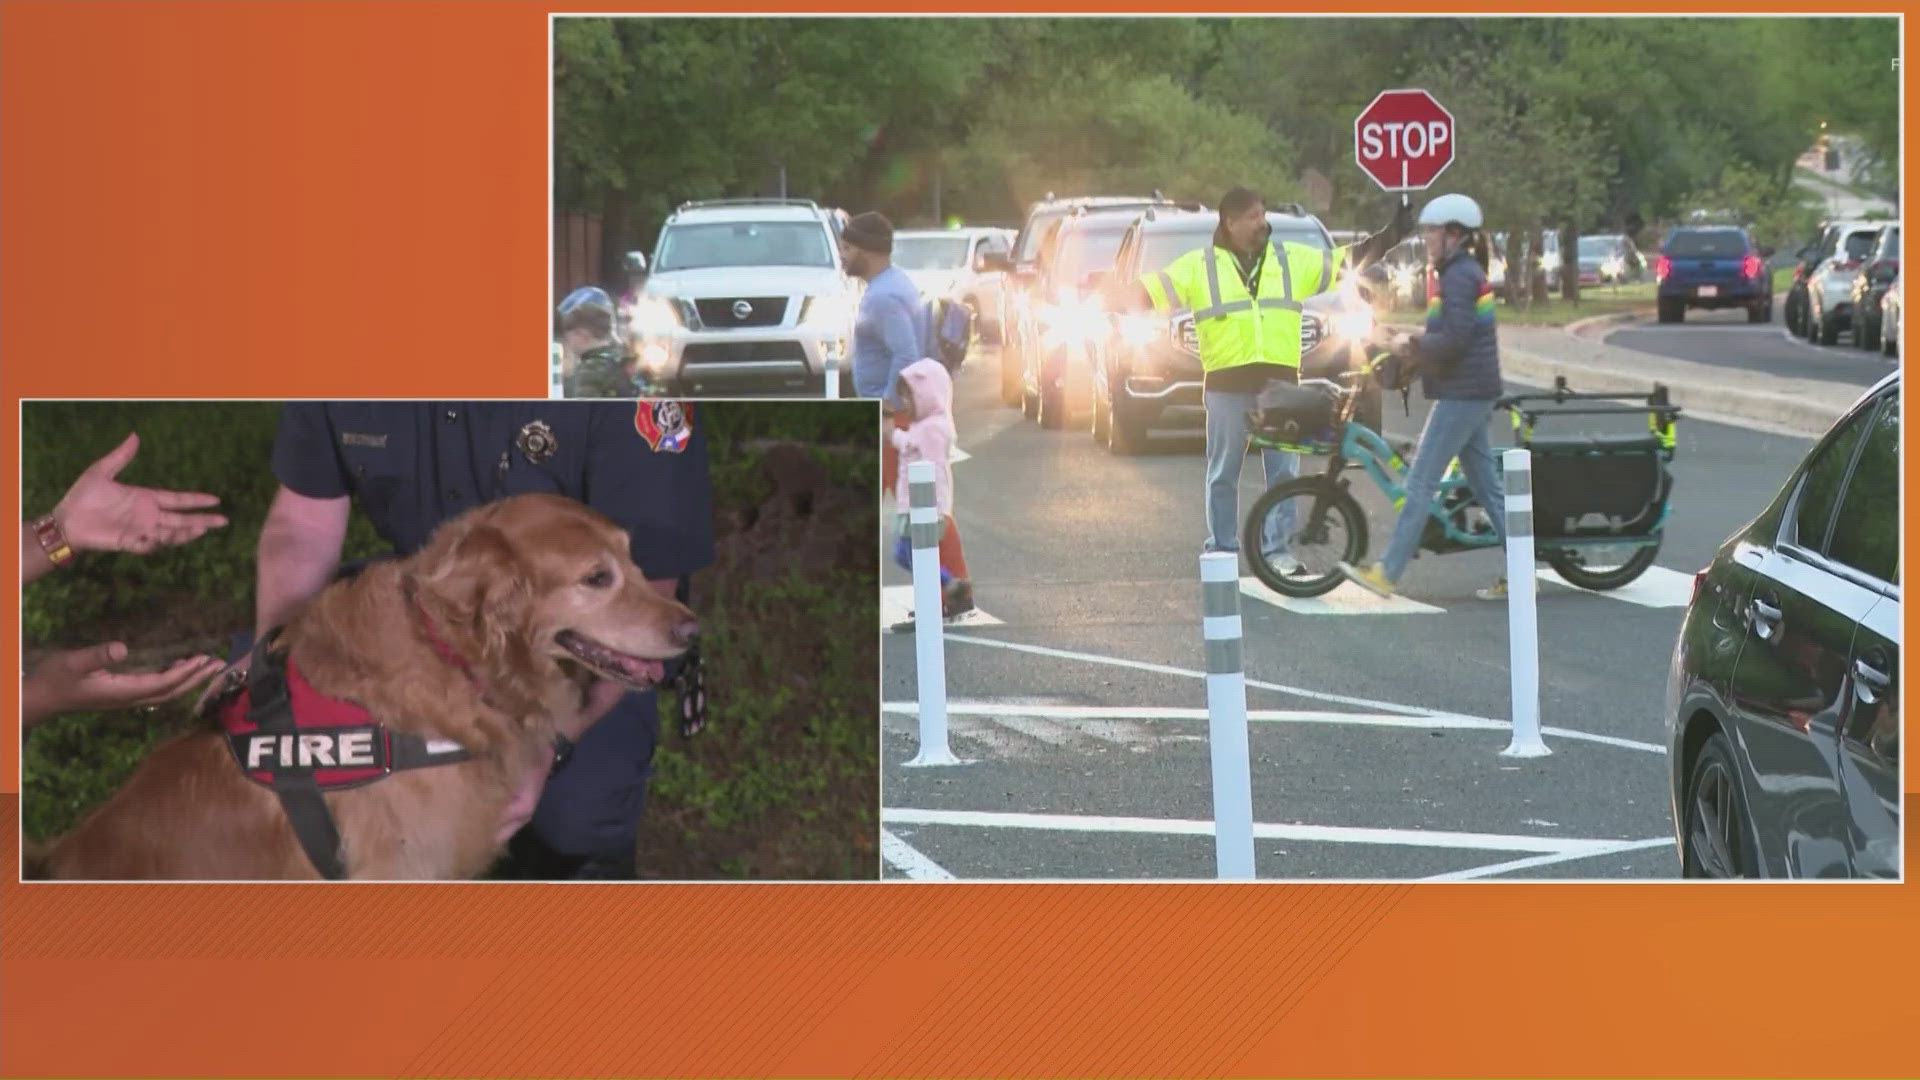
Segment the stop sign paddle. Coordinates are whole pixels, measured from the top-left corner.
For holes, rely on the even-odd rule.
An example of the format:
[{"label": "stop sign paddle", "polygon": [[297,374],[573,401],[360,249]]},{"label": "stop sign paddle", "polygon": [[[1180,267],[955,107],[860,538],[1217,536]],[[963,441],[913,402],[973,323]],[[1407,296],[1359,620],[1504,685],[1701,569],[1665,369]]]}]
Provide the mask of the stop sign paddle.
[{"label": "stop sign paddle", "polygon": [[1431,185],[1453,160],[1455,145],[1453,116],[1423,89],[1383,90],[1355,119],[1356,163],[1383,189],[1394,193],[1421,190]]}]

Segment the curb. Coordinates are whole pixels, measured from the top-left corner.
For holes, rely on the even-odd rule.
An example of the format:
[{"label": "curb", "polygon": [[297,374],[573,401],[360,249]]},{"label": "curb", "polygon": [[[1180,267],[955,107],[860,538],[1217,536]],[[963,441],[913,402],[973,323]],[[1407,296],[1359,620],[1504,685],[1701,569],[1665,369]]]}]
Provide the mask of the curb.
[{"label": "curb", "polygon": [[1667,385],[1674,404],[1705,414],[1763,422],[1814,437],[1824,434],[1852,404],[1837,405],[1790,394],[1746,389],[1691,379],[1669,377],[1552,358],[1503,344],[1501,359],[1503,372],[1518,381],[1552,386],[1555,376],[1564,376],[1578,392],[1649,394],[1656,383]]},{"label": "curb", "polygon": [[1607,329],[1633,322],[1642,321],[1655,309],[1650,308],[1590,317],[1563,326],[1563,331],[1577,337],[1590,337],[1597,336],[1596,331]]}]

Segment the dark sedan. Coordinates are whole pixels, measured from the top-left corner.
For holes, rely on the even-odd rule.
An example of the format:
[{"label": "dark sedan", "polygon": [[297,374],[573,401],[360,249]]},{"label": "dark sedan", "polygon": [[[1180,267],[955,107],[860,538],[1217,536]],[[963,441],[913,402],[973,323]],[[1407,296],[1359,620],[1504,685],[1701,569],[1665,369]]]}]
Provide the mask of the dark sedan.
[{"label": "dark sedan", "polygon": [[1891,878],[1900,877],[1900,784],[1899,379],[1896,373],[1880,382],[1818,443],[1765,511],[1721,548],[1709,567],[1698,575],[1669,674],[1667,721],[1675,828],[1686,877]]}]

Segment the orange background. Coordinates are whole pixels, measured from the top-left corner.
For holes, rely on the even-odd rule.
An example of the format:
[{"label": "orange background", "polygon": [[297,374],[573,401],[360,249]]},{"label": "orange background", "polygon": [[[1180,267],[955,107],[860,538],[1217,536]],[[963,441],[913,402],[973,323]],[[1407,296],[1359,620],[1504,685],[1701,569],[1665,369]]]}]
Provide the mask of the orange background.
[{"label": "orange background", "polygon": [[[16,738],[0,737],[5,862],[0,907],[0,1074],[28,1076],[869,1075],[1791,1075],[1914,1075],[1920,1015],[1914,886],[933,886],[19,886]],[[547,14],[529,4],[6,4],[0,7],[0,403],[12,424],[20,396],[545,396]],[[17,437],[0,438],[0,471],[17,503]]]}]

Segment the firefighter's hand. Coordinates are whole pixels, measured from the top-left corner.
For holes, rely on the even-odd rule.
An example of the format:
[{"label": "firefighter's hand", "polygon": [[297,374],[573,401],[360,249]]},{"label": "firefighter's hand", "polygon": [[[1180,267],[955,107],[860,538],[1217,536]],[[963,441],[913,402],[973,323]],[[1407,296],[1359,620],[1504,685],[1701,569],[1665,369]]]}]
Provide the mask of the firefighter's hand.
[{"label": "firefighter's hand", "polygon": [[22,687],[23,727],[30,727],[52,716],[74,711],[97,711],[157,705],[184,696],[222,671],[224,666],[218,658],[204,655],[178,660],[159,673],[118,673],[105,670],[112,665],[124,661],[128,651],[123,643],[113,642],[50,655],[24,677]]}]

